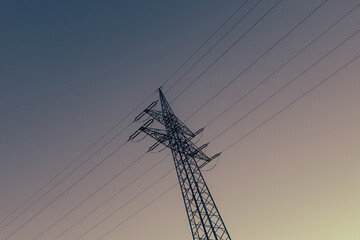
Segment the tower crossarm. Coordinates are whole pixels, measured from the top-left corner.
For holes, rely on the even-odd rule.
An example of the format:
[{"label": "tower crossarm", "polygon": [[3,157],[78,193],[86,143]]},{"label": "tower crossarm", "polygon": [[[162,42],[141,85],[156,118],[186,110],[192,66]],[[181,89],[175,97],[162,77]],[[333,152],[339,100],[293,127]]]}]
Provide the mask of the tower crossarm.
[{"label": "tower crossarm", "polygon": [[170,147],[169,143],[169,139],[167,134],[166,131],[166,130],[159,129],[147,127],[141,127],[138,129],[156,140],[160,143],[164,144],[165,146]]},{"label": "tower crossarm", "polygon": [[[168,121],[168,119],[164,117],[162,112],[157,110],[149,109],[145,109],[144,112],[160,123],[164,126],[166,125],[166,122],[164,121]],[[197,135],[191,131],[188,127],[177,118],[173,115],[174,118],[176,118],[176,121],[182,133],[187,136],[191,138],[195,137]]]},{"label": "tower crossarm", "polygon": [[187,149],[188,147],[187,153],[188,151],[188,155],[196,159],[201,160],[199,163],[199,165],[201,165],[203,161],[207,162],[207,163],[211,161],[212,159],[209,157],[202,151],[208,144],[205,144],[200,147],[198,147],[190,141],[188,141],[187,144],[188,144]]},{"label": "tower crossarm", "polygon": [[163,125],[164,125],[164,119],[161,111],[154,110],[150,109],[145,109],[144,112],[156,120]]}]

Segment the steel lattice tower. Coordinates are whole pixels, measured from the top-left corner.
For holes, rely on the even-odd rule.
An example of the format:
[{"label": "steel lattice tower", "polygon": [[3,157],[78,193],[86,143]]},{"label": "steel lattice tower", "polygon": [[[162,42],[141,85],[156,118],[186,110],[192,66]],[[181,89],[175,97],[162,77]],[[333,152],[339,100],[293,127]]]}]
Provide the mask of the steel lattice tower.
[{"label": "steel lattice tower", "polygon": [[[161,111],[152,110],[158,101],[154,102],[139,115],[134,119],[137,121],[146,114],[151,118],[136,132],[130,136],[129,140],[133,139],[142,132],[143,132],[158,141],[148,150],[150,151],[156,148],[158,145],[163,144],[171,150],[187,214],[192,234],[194,240],[229,240],[231,239],[214,201],[211,195],[200,169],[209,162],[221,154],[217,154],[210,158],[202,151],[207,145],[207,143],[198,148],[191,140],[204,129],[201,129],[194,133],[183,123],[176,117],[160,88],[159,91],[161,107]],[[165,127],[165,129],[159,129],[150,127],[151,123],[155,120]]]}]

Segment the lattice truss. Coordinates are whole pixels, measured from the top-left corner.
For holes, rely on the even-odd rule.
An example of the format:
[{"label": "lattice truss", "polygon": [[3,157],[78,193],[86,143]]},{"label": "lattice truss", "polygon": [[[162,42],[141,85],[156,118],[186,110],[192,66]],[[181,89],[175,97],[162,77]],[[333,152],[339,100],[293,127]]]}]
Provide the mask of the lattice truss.
[{"label": "lattice truss", "polygon": [[[157,102],[154,102],[135,118],[135,122],[145,115],[149,115],[150,119],[136,132],[130,136],[129,140],[133,139],[142,132],[143,132],[158,141],[148,149],[151,151],[161,144],[163,144],[171,150],[187,214],[192,234],[194,240],[229,240],[231,239],[214,201],[211,195],[200,169],[212,160],[220,155],[220,152],[212,157],[208,157],[203,151],[207,144],[197,147],[191,140],[204,129],[201,129],[194,133],[182,122],[176,117],[160,88],[159,91],[161,107],[161,111],[153,109]],[[155,119],[159,123],[165,128],[161,129],[149,127]]]}]

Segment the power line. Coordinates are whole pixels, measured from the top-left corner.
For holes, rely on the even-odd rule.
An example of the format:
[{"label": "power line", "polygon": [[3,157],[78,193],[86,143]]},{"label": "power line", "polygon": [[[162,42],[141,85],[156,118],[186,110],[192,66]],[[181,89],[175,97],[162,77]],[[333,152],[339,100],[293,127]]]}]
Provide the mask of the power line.
[{"label": "power line", "polygon": [[[239,77],[254,65],[268,53],[274,48],[281,42],[296,29],[304,22],[309,18],[325,4],[328,0],[325,0],[317,7],[312,11],[304,18],[292,28],[282,37],[274,44],[269,48],[246,68],[232,80],[228,83],[218,92],[211,98],[206,102],[202,105],[204,106],[219,94],[233,83]],[[203,72],[188,85],[185,89],[176,96],[172,102],[173,102],[190,87],[210,68],[206,68]],[[211,66],[217,62],[227,51],[226,51],[218,57],[210,66]],[[228,50],[235,46],[239,39],[233,43]],[[254,25],[255,26],[261,19]],[[202,107],[198,108],[201,109]],[[193,113],[194,114],[197,112]]]},{"label": "power line", "polygon": [[[226,148],[221,152],[224,152],[228,150],[236,144],[238,143],[246,137],[267,123],[281,113],[308,94],[315,89],[324,83],[336,74],[346,67],[352,63],[360,57],[360,54],[344,65],[335,72],[317,84],[302,95],[293,101],[285,107],[269,118],[264,121],[259,125],[244,135]],[[101,239],[112,232],[126,222],[130,220],[130,219],[138,214],[162,197],[171,190],[179,184],[174,184],[176,185],[173,185],[164,192],[155,198],[144,206],[128,217],[126,219],[115,226],[108,231],[99,238],[97,240]]]},{"label": "power line", "polygon": [[[131,185],[138,180],[147,173],[154,168],[161,162],[165,159],[171,155],[169,154],[168,154],[156,163],[133,180],[123,188],[118,191],[105,201],[97,207],[83,217],[74,224],[73,224],[59,235],[55,238],[55,240],[59,238],[65,234],[67,232],[77,225],[91,214],[111,200]],[[77,209],[77,208],[88,200],[107,185],[114,180],[119,176],[132,165],[139,160],[144,157],[146,153],[145,153],[134,162],[128,166],[122,171],[108,181],[104,184],[92,194],[69,211],[54,223],[43,231],[32,240],[35,240],[42,235],[47,231],[66,217],[72,212]],[[148,189],[155,184],[153,184],[150,186],[135,197],[136,198],[137,197]],[[160,180],[159,178],[156,182],[160,181],[161,179],[165,177],[166,176],[162,176]],[[109,218],[112,216],[108,216],[102,222]],[[175,169],[171,169],[166,175],[172,171]],[[117,210],[119,210],[125,206],[123,205]],[[85,233],[81,235],[84,235],[88,232]],[[128,202],[126,205],[131,202]]]},{"label": "power line", "polygon": [[[162,84],[162,86],[166,84],[175,74],[179,72],[179,71],[184,65],[190,61],[193,56],[197,53],[210,41],[213,36],[219,32],[224,25],[226,25],[231,18],[240,11],[249,0],[246,0],[245,2],[238,7],[234,13],[232,13],[230,17],[228,17],[224,23],[216,29],[216,31],[209,36],[197,49],[190,57],[188,57],[186,61]],[[200,60],[198,61],[189,68],[190,70],[187,70],[186,73],[181,76],[174,84],[172,84],[170,88],[171,88],[184,77],[203,57],[205,57],[206,54],[208,54],[209,50],[200,58]],[[233,28],[240,23],[243,18],[235,24],[231,29]],[[211,49],[217,45],[224,37],[222,37],[221,40],[216,42],[216,43]],[[223,36],[225,36],[229,33],[227,33]]]},{"label": "power line", "polygon": [[[55,240],[59,238],[67,232],[73,228],[98,209],[114,198],[126,189],[159,164],[168,157],[171,155],[169,154],[168,154],[157,162],[153,166],[146,170],[128,184],[126,186],[115,193],[101,204],[83,217],[64,231],[53,240]],[[122,173],[133,164],[133,163],[128,166],[123,171],[119,173],[104,184],[92,194],[80,203],[67,212],[67,213],[60,218],[54,223],[43,231],[32,240],[35,240],[46,232],[66,217],[74,211],[81,205],[83,204],[93,196],[107,185],[118,177]],[[135,162],[136,162],[145,156],[145,154],[142,155],[142,156],[138,158]]]},{"label": "power line", "polygon": [[271,7],[264,15],[243,34],[229,47],[217,58],[203,71],[186,87],[171,101],[171,103],[173,102],[180,96],[196,82],[202,76],[228,52],[230,50],[249,32],[260,22],[282,1],[283,0],[280,0],[276,2],[276,4]]},{"label": "power line", "polygon": [[[23,206],[31,199],[52,182],[60,175],[64,172],[76,162],[98,143],[103,139],[111,132],[116,128],[126,119],[137,110],[146,102],[153,96],[156,91],[151,94],[131,111],[123,118],[111,128],[103,135],[92,144],[69,164],[59,172],[51,179],[43,185],[35,192],[21,204],[0,221],[0,223],[2,222],[14,213]],[[242,8],[249,0],[247,0],[237,8],[236,11],[231,14],[222,25],[218,27],[214,33],[209,36],[191,56],[186,59],[184,63],[177,68],[177,70],[161,85],[165,85],[185,64],[189,62],[194,55],[210,41],[210,40],[235,14],[239,12]],[[21,215],[34,205],[52,190],[62,182],[75,171],[80,167],[78,167],[59,182],[34,202],[28,207],[19,214],[11,221],[1,228],[0,231],[1,231],[17,219]],[[99,149],[102,149],[115,138],[113,138]],[[127,129],[131,124],[127,125],[121,132],[121,133]],[[80,165],[82,165],[90,159],[88,158],[85,162]],[[181,78],[176,81],[177,83]],[[219,41],[215,44],[217,44],[221,41]],[[195,66],[193,65],[191,69]],[[120,133],[116,135],[117,137]]]},{"label": "power line", "polygon": [[344,40],[329,52],[316,61],[294,78],[290,81],[288,82],[282,87],[270,96],[264,100],[254,108],[242,117],[229,126],[217,135],[215,137],[213,140],[226,132],[238,123],[250,115],[267,102],[280,92],[283,90],[302,76],[302,75],[315,66],[340,47],[348,41],[353,37],[360,32],[360,29],[356,31],[347,38]]},{"label": "power line", "polygon": [[117,174],[110,179],[94,192],[91,194],[85,199],[78,204],[64,215],[54,223],[38,235],[34,238],[34,240],[39,238],[44,233],[50,229],[56,224],[66,217],[73,211],[79,207],[81,205],[87,201],[102,189],[107,186],[107,185],[113,181],[118,177],[124,172],[141,159],[147,154],[145,153],[142,155],[126,167],[123,169]]},{"label": "power line", "polygon": [[[298,100],[297,98],[296,102]],[[227,147],[226,151],[228,149]]]},{"label": "power line", "polygon": [[99,240],[103,238],[104,237],[109,234],[121,225],[123,224],[138,214],[153,203],[159,199],[163,196],[165,195],[173,189],[179,184],[177,183],[173,185],[164,192],[151,201],[131,215],[123,221],[121,222],[117,225],[108,231],[99,238],[96,240]]},{"label": "power line", "polygon": [[[100,138],[96,142],[90,146],[80,155],[67,166],[62,170],[53,178],[44,185],[29,198],[22,204],[13,211],[10,215],[21,207],[46,186],[55,179],[86,153],[88,151],[106,136],[122,122],[139,108],[143,104],[155,94],[153,93],[147,98],[113,127],[109,130]],[[0,231],[5,228],[17,219],[21,215],[34,205],[46,195],[62,182],[69,176],[83,165],[93,157],[97,153],[106,146],[113,140],[129,127],[132,124],[130,124],[125,128],[113,138],[104,145],[94,154],[74,170],[70,174],[66,175],[63,179],[54,186],[39,198],[24,210],[11,221],[0,229]],[[192,54],[170,77],[163,83],[163,85],[169,81],[191,58],[218,32],[248,1],[245,1],[219,28]],[[192,68],[195,66],[193,64]],[[178,78],[177,82],[180,80]],[[216,42],[219,43],[220,41]]]},{"label": "power line", "polygon": [[[226,36],[234,30],[236,26],[238,26],[254,9],[264,0],[259,0],[258,2],[245,13],[229,30],[225,32],[225,34],[219,39],[193,64],[186,72],[181,75],[179,79],[174,82],[166,91],[167,92],[169,92],[179,81],[183,79],[183,77],[189,73],[203,58],[207,56],[207,54],[213,50]],[[242,7],[246,2],[241,6]]]},{"label": "power line", "polygon": [[[297,56],[313,43],[317,40],[328,31],[343,19],[356,9],[360,4],[359,4],[353,8],[346,14],[329,27],[318,36],[309,44],[301,50],[294,55],[291,59],[287,61],[278,68],[263,81],[254,88],[249,92],[242,97],[219,115],[205,126],[209,126],[212,123],[227,111],[245,97],[257,87],[266,80],[268,79],[277,71]],[[54,224],[40,234],[40,235],[47,231],[50,228],[65,217],[71,212],[76,209],[79,205],[76,205],[78,206],[74,208],[68,213],[60,219]],[[239,121],[249,115],[259,107],[271,98],[271,97],[264,102],[241,119]],[[212,141],[216,138],[221,135],[226,131],[229,129],[225,129],[223,132],[213,139],[210,141]],[[100,190],[103,187],[99,188],[96,192]],[[192,116],[195,114],[192,114],[186,121]],[[283,88],[279,90],[280,92]],[[276,92],[273,96],[277,94]],[[236,123],[232,125],[232,126],[236,124],[237,122]],[[199,111],[197,109],[197,111],[195,113]],[[75,226],[73,224],[73,226],[71,228]],[[87,198],[88,199],[91,197]]]},{"label": "power line", "polygon": [[223,152],[226,151],[242,140],[247,136],[249,135],[264,125],[271,120],[284,111],[295,103],[302,98],[315,89],[328,80],[339,72],[346,67],[352,63],[360,57],[360,54],[358,55],[350,61],[344,65],[332,74],[327,77],[313,87],[297,98],[285,107],[279,111],[274,115],[269,118],[253,129],[242,137],[237,140],[232,144],[223,150]]},{"label": "power line", "polygon": [[[322,57],[301,73],[296,77],[265,100],[258,105],[252,110],[235,122],[228,127],[219,134],[216,135],[210,142],[214,141],[216,139],[233,127],[238,123],[257,109],[289,85],[296,80],[307,71],[315,66],[325,58],[353,37],[360,32],[360,29],[359,29],[343,41],[329,52]],[[237,143],[256,130],[265,124],[279,114],[299,100],[313,90],[329,79],[344,68],[360,57],[360,53],[358,56],[354,58],[349,62],[344,65],[332,74],[326,78],[299,97],[293,101],[284,108],[271,117],[266,120],[262,123],[230,145],[221,152],[224,152],[233,147]],[[89,229],[78,238],[76,240],[80,239],[80,238],[100,224],[99,223]],[[110,215],[104,218],[101,222],[103,222],[111,216],[115,214],[117,210]],[[122,205],[119,209],[125,207]],[[128,202],[124,205],[126,205],[130,202]],[[142,191],[141,193],[146,192]]]},{"label": "power line", "polygon": [[154,182],[147,187],[139,193],[129,200],[124,204],[122,205],[109,215],[101,220],[101,221],[94,225],[93,227],[86,231],[74,240],[77,240],[83,237],[84,236],[93,229],[95,228],[102,223],[112,216],[120,210],[131,202],[146,191],[159,182],[164,178],[169,175],[169,174],[175,170],[175,168],[173,168],[164,175],[159,178]]},{"label": "power line", "polygon": [[125,145],[128,142],[124,142],[123,144],[118,147],[113,151],[105,158],[87,172],[80,178],[71,185],[64,191],[54,199],[47,204],[42,208],[34,215],[18,227],[3,240],[6,240],[8,239],[19,230],[36,217],[41,213],[53,203],[67,192],[78,183],[94,170],[103,163],[111,156]]},{"label": "power line", "polygon": [[[130,112],[123,118],[118,122],[103,135],[87,148],[77,157],[73,160],[64,168],[60,171],[52,178],[43,185],[29,197],[0,221],[0,223],[1,223],[14,213],[23,206],[42,190],[52,182],[60,175],[64,172],[69,168],[83,156],[92,148],[103,139],[111,132],[116,128],[127,118],[132,114],[154,95],[155,91],[153,93]],[[13,222],[15,220],[12,220],[12,221],[1,228],[0,231],[1,231],[7,226]],[[125,131],[129,126],[128,124],[121,132]],[[28,208],[21,213],[18,215],[22,215]],[[16,219],[18,216],[14,218]],[[33,203],[31,206],[34,205]],[[40,199],[42,198],[41,196]],[[38,201],[37,199],[36,202]]]},{"label": "power line", "polygon": [[[314,39],[308,44],[280,66],[263,80],[256,85],[245,94],[242,96],[236,101],[222,112],[215,118],[206,125],[207,126],[211,124],[215,121],[226,112],[236,105],[255,90],[261,85],[271,78],[273,76],[285,66],[303,52],[314,43],[345,18],[349,15],[360,6],[360,3],[354,7],[325,30]],[[205,105],[207,104],[213,99],[221,92],[219,91],[204,104]],[[200,108],[194,113],[188,118],[190,118],[202,108],[203,106]],[[240,75],[239,74],[236,78],[240,77]]]},{"label": "power line", "polygon": [[[168,157],[171,155],[169,154],[162,158],[152,166],[148,169],[146,170],[133,180],[124,187],[122,188],[111,196],[111,197],[106,200],[90,212],[88,213],[80,219],[75,223],[71,224],[71,226],[64,231],[59,234],[54,240],[58,239],[73,228],[75,227],[86,218],[103,206],[111,200],[113,199],[130,186],[138,180],[143,176],[153,169]],[[34,240],[38,237],[42,235],[56,224],[66,217],[65,215],[57,221],[52,225],[36,237]],[[74,208],[70,210],[69,213],[73,212],[77,207],[77,206]]]},{"label": "power line", "polygon": [[[97,141],[92,145],[81,155],[76,159],[80,158],[85,152],[86,152],[102,139],[110,132],[116,127],[120,124],[119,123],[116,125],[111,129]],[[121,122],[125,119],[131,114],[141,105],[149,99],[153,94],[152,94],[142,103],[134,110],[127,115],[126,117],[121,120]],[[7,226],[15,220],[18,218],[16,216],[16,218],[5,226],[5,227]],[[71,164],[67,166],[64,170],[66,170],[72,163]],[[54,186],[56,186],[62,182],[61,180],[59,183]],[[30,206],[30,207],[34,205],[37,201]],[[206,43],[213,35],[205,42]],[[60,175],[63,171],[62,171],[58,174]],[[40,199],[44,196],[46,195],[45,193]],[[107,145],[104,145],[100,150],[105,146]],[[217,30],[218,31],[223,25]],[[165,82],[166,83],[171,77]],[[52,180],[48,181],[50,182],[54,180]],[[37,192],[41,191],[42,187],[41,189]],[[50,190],[51,191],[53,188],[50,189]],[[37,191],[36,193],[33,195],[36,195]],[[28,207],[25,211],[28,209],[29,209]],[[205,45],[204,43],[202,46]],[[47,185],[46,183],[44,186]],[[20,214],[21,215],[24,211]],[[75,159],[74,163],[76,161]],[[47,194],[49,192],[48,190]],[[245,3],[242,5],[243,6]],[[58,176],[57,174],[56,176]],[[68,174],[67,176],[69,176]],[[2,229],[4,229],[3,227]]]},{"label": "power line", "polygon": [[[49,189],[43,194],[38,198],[31,204],[22,211],[12,220],[2,227],[0,230],[1,231],[7,227],[9,225],[15,221],[23,214],[29,209],[33,206],[59,185],[70,176],[75,172],[81,167],[84,165],[90,160],[98,153],[115,139],[122,133],[127,129],[129,128],[132,123],[130,123],[121,131],[113,137],[102,146],[83,162],[69,173],[66,175],[58,182],[52,187]],[[124,146],[123,144],[120,148],[117,148],[117,151],[118,150]]]}]

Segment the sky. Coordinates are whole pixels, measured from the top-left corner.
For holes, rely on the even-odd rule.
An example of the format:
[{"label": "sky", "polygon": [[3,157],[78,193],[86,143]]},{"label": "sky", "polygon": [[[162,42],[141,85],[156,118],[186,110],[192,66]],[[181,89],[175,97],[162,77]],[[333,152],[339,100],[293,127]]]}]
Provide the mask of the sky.
[{"label": "sky", "polygon": [[192,238],[179,186],[167,190],[177,182],[175,171],[168,173],[174,166],[167,149],[142,156],[155,141],[148,137],[139,142],[126,142],[129,136],[141,126],[141,122],[132,123],[134,118],[159,96],[154,92],[161,86],[176,115],[194,131],[206,126],[203,134],[195,139],[199,145],[210,142],[205,152],[210,156],[221,151],[221,156],[204,167],[203,174],[232,239],[263,240],[358,240],[360,236],[360,147],[360,109],[360,67],[360,8],[357,0],[269,0],[123,1],[4,1],[0,3],[0,229],[0,240],[43,240],[188,239]]}]

